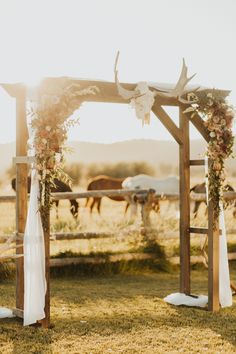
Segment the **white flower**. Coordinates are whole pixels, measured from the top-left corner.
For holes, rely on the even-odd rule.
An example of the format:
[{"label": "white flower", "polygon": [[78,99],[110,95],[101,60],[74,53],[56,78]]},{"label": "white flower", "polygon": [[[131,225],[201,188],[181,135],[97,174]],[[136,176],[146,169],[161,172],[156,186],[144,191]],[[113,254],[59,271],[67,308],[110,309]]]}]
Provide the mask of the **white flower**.
[{"label": "white flower", "polygon": [[46,144],[47,142],[48,141],[44,138],[41,140],[43,144]]},{"label": "white flower", "polygon": [[50,132],[51,128],[50,126],[46,126],[45,130],[46,129],[48,132],[49,130]]},{"label": "white flower", "polygon": [[214,138],[216,136],[215,132],[212,131],[210,134],[210,137]]},{"label": "white flower", "polygon": [[191,107],[189,107],[182,112],[184,113],[194,112],[196,110],[194,108],[190,106]]}]

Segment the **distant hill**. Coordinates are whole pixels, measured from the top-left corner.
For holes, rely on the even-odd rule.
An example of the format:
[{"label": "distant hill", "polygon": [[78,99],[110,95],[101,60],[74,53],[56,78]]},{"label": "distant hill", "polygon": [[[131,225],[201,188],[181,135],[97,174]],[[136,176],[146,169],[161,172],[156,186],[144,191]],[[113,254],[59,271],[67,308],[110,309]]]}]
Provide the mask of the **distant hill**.
[{"label": "distant hill", "polygon": [[[70,142],[69,145],[73,152],[72,154],[67,155],[68,162],[73,162],[77,161],[85,163],[98,162],[105,162],[114,163],[122,161],[126,162],[141,161],[146,161],[151,164],[157,165],[161,163],[170,163],[178,164],[178,156],[179,152],[177,143],[170,141],[146,140],[130,140],[128,141],[118,142],[111,144],[102,144],[83,142]],[[191,145],[191,155],[196,158],[204,153],[204,143],[199,140],[194,140]]]},{"label": "distant hill", "polygon": [[[74,151],[66,155],[68,164],[73,162],[94,163],[115,163],[125,161],[124,162],[145,161],[156,167],[161,164],[171,164],[177,166],[178,164],[178,157],[179,151],[177,143],[170,141],[146,140],[129,140],[131,141],[126,141],[109,144],[105,144],[85,142],[68,142],[68,146]],[[0,176],[5,172],[7,168],[11,166],[13,156],[15,156],[15,143],[10,143],[6,144],[0,144]],[[192,158],[202,158],[203,156],[206,145],[202,140],[192,140],[190,152]],[[236,160],[232,160],[227,164],[236,171]]]}]

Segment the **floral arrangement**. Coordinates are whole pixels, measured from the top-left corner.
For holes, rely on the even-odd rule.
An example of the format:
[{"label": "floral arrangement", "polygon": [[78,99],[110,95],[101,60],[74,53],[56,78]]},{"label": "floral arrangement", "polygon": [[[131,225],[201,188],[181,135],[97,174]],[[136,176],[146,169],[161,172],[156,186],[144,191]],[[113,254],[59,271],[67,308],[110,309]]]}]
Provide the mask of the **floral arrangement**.
[{"label": "floral arrangement", "polygon": [[78,109],[82,101],[82,96],[90,94],[94,95],[98,92],[98,88],[93,86],[83,89],[77,84],[72,84],[60,90],[55,94],[45,94],[41,96],[37,105],[32,105],[29,109],[29,115],[31,118],[31,126],[34,133],[33,138],[32,145],[35,155],[35,167],[38,171],[40,183],[40,198],[39,196],[40,210],[44,226],[46,227],[44,220],[51,206],[51,201],[50,190],[54,183],[54,178],[61,179],[70,184],[69,176],[63,171],[64,161],[65,142],[67,138],[67,134],[68,128],[78,123],[78,119],[71,117],[74,111]]},{"label": "floral arrangement", "polygon": [[227,101],[214,90],[211,92],[202,94],[197,97],[197,103],[187,109],[188,112],[192,111],[193,116],[197,111],[204,120],[204,123],[209,133],[209,141],[206,155],[209,159],[208,182],[209,180],[209,197],[214,203],[214,215],[216,219],[219,216],[220,210],[220,202],[223,202],[223,193],[225,178],[225,160],[231,156],[232,156],[233,150],[234,139],[232,131],[232,127],[234,115],[234,108],[228,104]]}]

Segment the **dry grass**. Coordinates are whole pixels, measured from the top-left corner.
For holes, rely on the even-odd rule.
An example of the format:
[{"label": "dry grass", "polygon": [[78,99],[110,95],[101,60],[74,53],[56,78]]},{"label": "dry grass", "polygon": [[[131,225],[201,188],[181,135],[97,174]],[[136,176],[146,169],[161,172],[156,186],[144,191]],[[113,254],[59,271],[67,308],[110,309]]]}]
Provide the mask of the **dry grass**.
[{"label": "dry grass", "polygon": [[[134,224],[130,224],[128,216],[124,216],[125,203],[113,201],[105,197],[102,202],[102,212],[100,217],[95,211],[91,217],[88,209],[84,207],[85,200],[80,200],[80,212],[79,221],[75,222],[69,211],[69,201],[60,201],[59,216],[59,220],[56,219],[55,208],[51,213],[51,226],[52,232],[58,232],[62,231],[67,232],[89,232],[110,233],[114,235],[111,240],[107,238],[101,239],[84,240],[58,241],[51,242],[51,254],[54,255],[58,253],[70,251],[78,253],[88,254],[98,252],[127,252],[132,246],[138,246],[140,238],[140,231],[141,217],[139,215]],[[151,215],[152,224],[156,231],[155,234],[157,238],[161,238],[160,242],[165,248],[168,257],[178,253],[179,239],[172,240],[164,239],[166,233],[178,231],[179,221],[176,217],[176,211],[173,205],[169,207],[168,202],[162,202],[161,207],[161,214],[157,215],[153,212]],[[14,204],[10,203],[0,203],[0,234],[9,233],[15,230],[15,211]],[[201,206],[198,217],[191,220],[191,226],[205,227],[207,224],[204,205]],[[226,210],[226,224],[229,229],[235,229],[235,220],[232,216],[232,210]],[[192,238],[191,244],[194,254],[200,254],[199,250],[202,237]],[[235,241],[235,235],[229,235],[228,240],[234,247]]]},{"label": "dry grass", "polygon": [[[170,293],[178,291],[178,271],[174,274],[161,273],[131,274],[127,273],[121,275],[93,278],[65,278],[52,280],[52,321],[54,328],[47,330],[31,327],[23,328],[19,319],[0,320],[0,353],[26,354],[31,353],[77,353],[81,354],[110,353],[214,353],[236,353],[236,337],[235,333],[236,313],[235,305],[228,309],[224,309],[218,314],[214,314],[198,309],[173,307],[163,302],[163,297]],[[126,251],[139,242],[138,230],[141,221],[139,217],[134,225],[129,224],[128,219],[123,217],[124,204],[104,199],[102,213],[102,218],[95,214],[91,217],[81,201],[80,216],[80,222],[75,224],[69,212],[68,201],[60,202],[61,206],[59,211],[60,219],[56,221],[54,209],[52,213],[52,231],[111,232],[115,235],[112,239],[51,242],[51,254],[71,250],[79,253],[102,252],[119,252]],[[160,218],[153,214],[152,221],[160,234],[170,231],[178,231],[178,219],[174,218],[175,209],[168,210],[167,202],[162,208],[162,214]],[[14,204],[0,204],[0,233],[7,233],[14,230]],[[13,280],[0,284],[0,292],[1,306],[14,306],[15,298]],[[207,271],[193,271],[193,293],[201,293],[206,294],[207,282]],[[173,254],[178,247],[178,240],[161,241],[169,255]],[[192,222],[200,226],[205,226],[204,210],[202,209],[198,219]],[[235,224],[230,212],[226,212],[227,222],[230,228]],[[195,239],[192,244],[195,248],[200,244],[199,239]],[[232,268],[231,278],[236,279],[236,271]],[[136,238],[130,236],[136,230]],[[235,242],[233,235],[230,242]]]},{"label": "dry grass", "polygon": [[[52,297],[51,320],[54,326],[50,331],[32,327],[22,327],[20,319],[0,319],[0,352],[5,354],[12,353],[16,354],[41,353],[77,353],[84,354],[93,353],[199,353],[236,353],[236,337],[235,333],[236,313],[236,306],[226,309],[222,309],[220,313],[214,314],[196,308],[174,307],[165,303],[162,298],[170,293],[178,290],[178,274],[152,274],[135,274],[119,275],[111,277],[56,279],[52,279]],[[8,282],[0,286],[1,305],[14,305],[14,284]],[[193,293],[206,293],[206,272],[193,271]]]}]

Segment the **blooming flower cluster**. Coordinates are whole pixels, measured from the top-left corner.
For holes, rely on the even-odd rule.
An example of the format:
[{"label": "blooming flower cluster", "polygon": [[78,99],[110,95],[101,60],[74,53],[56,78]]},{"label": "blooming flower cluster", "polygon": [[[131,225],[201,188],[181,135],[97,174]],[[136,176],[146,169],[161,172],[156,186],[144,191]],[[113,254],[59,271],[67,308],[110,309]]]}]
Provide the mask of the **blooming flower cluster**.
[{"label": "blooming flower cluster", "polygon": [[67,134],[68,128],[74,125],[78,122],[78,119],[70,118],[74,111],[78,109],[82,101],[82,96],[91,94],[94,95],[98,92],[98,88],[93,86],[83,89],[82,90],[78,84],[72,84],[62,89],[55,95],[49,94],[45,94],[41,96],[37,105],[32,105],[29,110],[29,114],[31,117],[31,125],[34,133],[32,146],[35,154],[36,161],[35,166],[38,171],[41,185],[40,198],[40,212],[50,204],[50,187],[53,186],[53,182],[54,178],[62,179],[66,182],[69,182],[68,176],[63,172],[63,166],[64,160],[63,153],[65,149],[64,145],[67,138]]},{"label": "blooming flower cluster", "polygon": [[220,96],[214,89],[212,92],[206,93],[203,97],[199,98],[198,103],[188,111],[198,112],[203,117],[205,125],[209,133],[209,138],[210,138],[206,154],[209,159],[209,170],[208,174],[209,190],[209,197],[214,203],[214,211],[216,219],[219,215],[220,211],[220,202],[223,202],[223,190],[225,179],[225,160],[232,155],[233,151],[234,137],[233,138],[232,128],[234,113],[233,107],[228,104],[225,99]]}]

